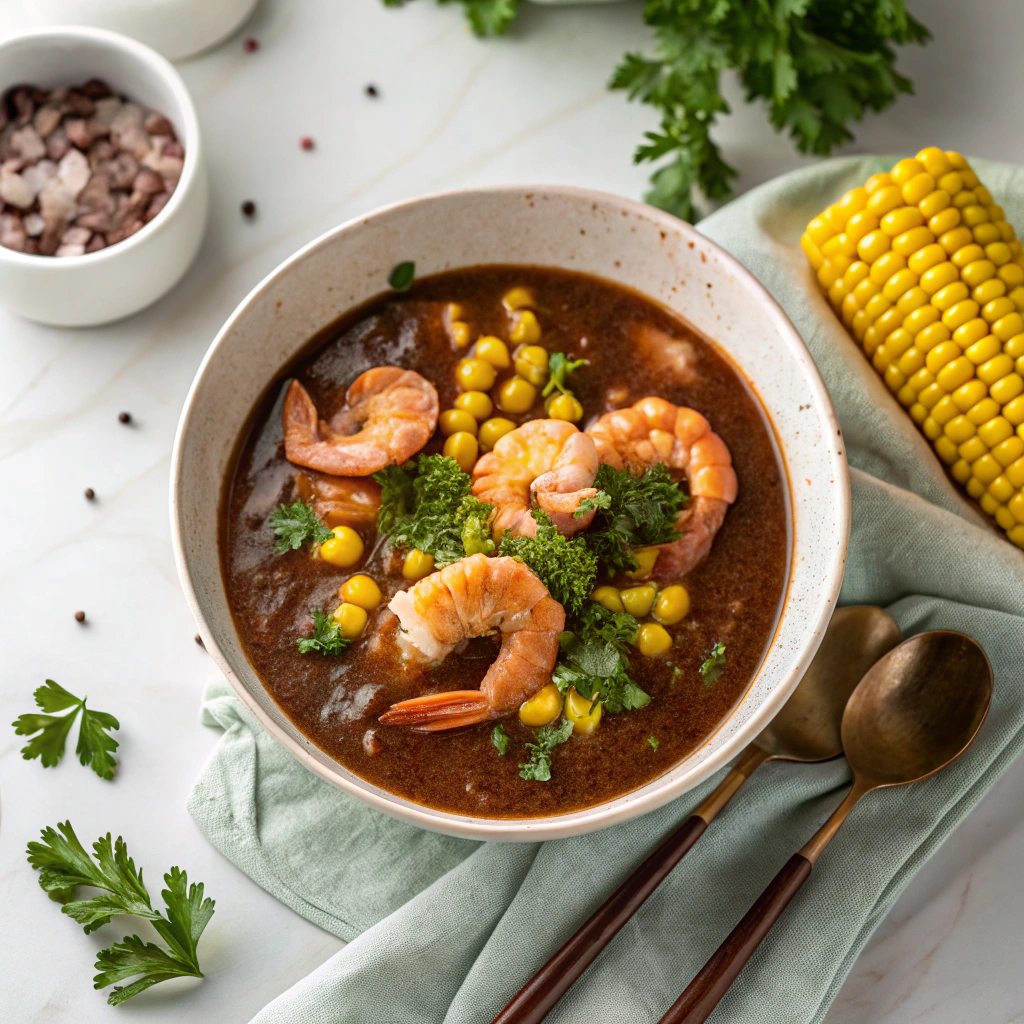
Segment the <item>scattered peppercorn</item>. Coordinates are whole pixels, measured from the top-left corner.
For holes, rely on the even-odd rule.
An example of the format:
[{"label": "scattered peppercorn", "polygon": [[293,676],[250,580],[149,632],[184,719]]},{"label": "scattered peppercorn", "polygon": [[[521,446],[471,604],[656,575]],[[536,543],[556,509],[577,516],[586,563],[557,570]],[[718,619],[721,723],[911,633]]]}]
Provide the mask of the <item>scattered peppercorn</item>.
[{"label": "scattered peppercorn", "polygon": [[368,97],[374,98],[378,98],[379,94],[379,90],[373,83],[366,85],[365,92]]},{"label": "scattered peppercorn", "polygon": [[194,638],[195,642],[200,646],[205,648],[205,646],[201,637],[200,634],[196,633]]},{"label": "scattered peppercorn", "polygon": [[132,418],[130,412],[124,411],[119,414],[118,419],[120,423],[125,424],[129,424]]},{"label": "scattered peppercorn", "polygon": [[84,495],[87,500],[91,501],[95,499],[95,492],[90,486],[84,490]]},{"label": "scattered peppercorn", "polygon": [[252,218],[256,212],[256,204],[251,200],[245,200],[241,205],[241,211],[245,217]]},{"label": "scattered peppercorn", "polygon": [[74,613],[74,617],[76,621],[80,623],[84,623],[86,618],[85,611],[79,610]]},{"label": "scattered peppercorn", "polygon": [[308,151],[313,149],[315,145],[313,138],[308,136],[305,136],[300,139],[300,144],[302,149]]},{"label": "scattered peppercorn", "polygon": [[251,53],[255,52],[259,49],[260,45],[259,41],[252,37],[247,37],[243,42],[243,48],[246,53]]}]

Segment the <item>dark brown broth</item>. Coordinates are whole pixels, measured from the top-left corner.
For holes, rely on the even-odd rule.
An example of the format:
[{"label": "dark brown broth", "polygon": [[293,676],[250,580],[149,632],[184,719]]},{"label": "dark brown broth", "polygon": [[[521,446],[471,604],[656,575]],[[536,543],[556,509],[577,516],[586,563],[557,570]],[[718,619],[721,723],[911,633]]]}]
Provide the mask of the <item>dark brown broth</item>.
[{"label": "dark brown broth", "polygon": [[[508,322],[499,299],[511,285],[525,285],[535,290],[545,348],[587,356],[591,363],[571,380],[586,420],[652,394],[703,412],[731,449],[740,490],[706,562],[685,578],[693,609],[683,622],[669,629],[677,642],[664,658],[631,657],[633,677],[653,698],[646,708],[604,718],[593,737],[575,737],[554,751],[552,779],[546,783],[523,781],[517,773],[532,733],[514,716],[503,721],[512,741],[508,755],[500,758],[490,740],[493,723],[428,736],[378,724],[376,719],[391,703],[426,691],[476,687],[497,648],[488,638],[474,642],[433,671],[403,667],[394,642],[395,621],[384,605],[404,585],[398,557],[366,530],[367,558],[351,570],[337,569],[302,550],[275,557],[267,516],[278,503],[294,501],[295,468],[284,459],[280,414],[285,378],[278,382],[253,420],[223,504],[222,567],[236,625],[249,661],[283,711],[320,748],[366,780],[403,797],[446,811],[492,817],[533,817],[589,807],[640,787],[684,758],[723,721],[747,687],[773,634],[788,569],[787,510],[783,480],[764,415],[734,367],[686,324],[633,292],[592,277],[540,268],[482,267],[425,278],[404,295],[391,294],[350,315],[318,338],[292,372],[306,385],[323,416],[341,407],[347,386],[369,367],[393,363],[416,370],[436,384],[443,411],[455,398],[454,368],[460,356],[448,339],[441,316],[447,302],[459,302],[475,332],[508,337]],[[358,570],[377,578],[386,597],[361,639],[337,659],[297,652],[296,639],[309,633],[311,608],[334,609],[340,584]],[[697,380],[683,385],[656,352],[639,350],[630,342],[629,327],[644,322],[692,343],[696,353]],[[728,669],[711,687],[703,685],[698,669],[717,641],[726,643]],[[373,728],[379,751],[368,755],[363,740]],[[540,404],[530,413],[519,421],[544,414]],[[441,450],[437,435],[425,451]]]}]

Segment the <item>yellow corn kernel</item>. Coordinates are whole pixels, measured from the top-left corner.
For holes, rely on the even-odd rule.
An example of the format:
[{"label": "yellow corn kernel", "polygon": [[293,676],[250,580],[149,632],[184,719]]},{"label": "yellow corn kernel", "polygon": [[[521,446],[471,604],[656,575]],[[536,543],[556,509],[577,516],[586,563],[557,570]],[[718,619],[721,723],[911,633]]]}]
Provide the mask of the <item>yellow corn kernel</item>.
[{"label": "yellow corn kernel", "polygon": [[871,298],[865,306],[865,312],[868,319],[869,323],[873,323],[880,315],[890,308],[894,304],[884,294],[880,293]]},{"label": "yellow corn kernel", "polygon": [[912,207],[918,205],[936,189],[936,182],[933,176],[923,171],[901,184],[901,192],[903,201]]},{"label": "yellow corn kernel", "polygon": [[[493,403],[488,394],[482,391],[466,391],[456,397],[454,404],[457,409],[467,412],[475,421],[480,422],[490,416],[493,410]],[[472,433],[477,433],[475,424]]]},{"label": "yellow corn kernel", "polygon": [[416,581],[430,575],[434,570],[434,558],[432,554],[413,548],[407,552],[403,561],[402,574],[405,580]]},{"label": "yellow corn kernel", "polygon": [[929,304],[920,307],[907,315],[902,326],[914,337],[923,330],[939,321],[941,316],[938,310]]},{"label": "yellow corn kernel", "polygon": [[953,166],[945,153],[936,147],[928,147],[917,153],[916,158],[932,176],[938,178],[952,170]]},{"label": "yellow corn kernel", "polygon": [[853,295],[856,299],[861,309],[875,296],[881,293],[881,287],[868,277],[859,282],[853,290]]},{"label": "yellow corn kernel", "polygon": [[1003,529],[1008,531],[1012,528],[1016,528],[1017,522],[1015,518],[1004,505],[996,509],[994,514],[997,524]]},{"label": "yellow corn kernel", "polygon": [[443,454],[454,459],[465,474],[471,472],[479,453],[479,443],[473,432],[459,431],[450,435],[446,440],[443,447]]},{"label": "yellow corn kernel", "polygon": [[981,246],[972,242],[958,249],[952,256],[951,261],[957,267],[962,270],[971,263],[979,260],[984,259],[984,251]]},{"label": "yellow corn kernel", "polygon": [[972,473],[975,480],[987,487],[999,474],[1001,468],[991,455],[987,453],[972,463]]},{"label": "yellow corn kernel", "polygon": [[906,231],[892,240],[892,250],[901,255],[908,257],[920,249],[935,242],[935,237],[927,227],[919,226]]},{"label": "yellow corn kernel", "polygon": [[920,275],[920,286],[928,295],[932,296],[959,280],[959,274],[956,267],[951,262],[945,261],[935,265]]},{"label": "yellow corn kernel", "polygon": [[456,378],[459,385],[464,391],[488,391],[493,384],[496,377],[496,369],[491,363],[482,359],[470,358],[461,360],[456,369]]},{"label": "yellow corn kernel", "polygon": [[998,271],[998,277],[1009,287],[1015,287],[1024,285],[1024,267],[1014,263],[1001,266]]},{"label": "yellow corn kernel", "polygon": [[947,393],[938,382],[929,384],[921,390],[918,396],[918,402],[930,411]]},{"label": "yellow corn kernel", "polygon": [[540,346],[534,345],[528,345],[516,350],[514,361],[516,372],[523,378],[535,386],[540,386],[546,382],[548,375],[549,356],[547,350]]},{"label": "yellow corn kernel", "polygon": [[986,384],[990,386],[1013,370],[1014,366],[1012,358],[1004,353],[998,355],[979,366],[975,375]]},{"label": "yellow corn kernel", "polygon": [[909,376],[915,373],[925,365],[925,356],[918,348],[912,347],[903,353],[895,363],[896,366],[903,375]]},{"label": "yellow corn kernel", "polygon": [[991,449],[1014,434],[1013,426],[1003,416],[997,416],[978,427],[978,435],[985,444]]},{"label": "yellow corn kernel", "polygon": [[938,187],[951,194],[955,194],[961,191],[964,187],[962,176],[955,171],[950,171],[940,177],[937,181]]},{"label": "yellow corn kernel", "polygon": [[944,209],[930,217],[927,223],[929,228],[937,238],[955,229],[960,225],[961,217],[959,209],[947,205]]},{"label": "yellow corn kernel", "polygon": [[952,332],[944,323],[936,322],[919,332],[915,338],[915,346],[925,354],[934,347],[950,338]]},{"label": "yellow corn kernel", "polygon": [[[915,389],[919,396],[934,382],[934,376],[925,368],[921,368],[912,375],[909,379],[909,384]],[[923,404],[930,408],[930,406],[922,400]]]},{"label": "yellow corn kernel", "polygon": [[[1010,500],[1015,494],[1015,489],[1006,477],[1001,474],[994,479],[988,486],[988,492],[999,504],[1004,504]],[[1010,525],[1016,525],[1015,522]]]},{"label": "yellow corn kernel", "polygon": [[973,206],[977,205],[977,198],[974,192],[969,189],[964,189],[952,196],[952,204],[962,211],[969,206]]},{"label": "yellow corn kernel", "polygon": [[991,516],[995,516],[999,506],[995,500],[987,491],[980,496],[979,502],[984,512]]},{"label": "yellow corn kernel", "polygon": [[913,229],[924,225],[925,218],[915,205],[901,206],[889,211],[880,219],[880,228],[888,235],[893,238]]},{"label": "yellow corn kernel", "polygon": [[1004,316],[992,323],[992,333],[1002,341],[1008,342],[1019,334],[1024,333],[1024,317],[1019,313],[1015,311]]},{"label": "yellow corn kernel", "polygon": [[[884,374],[883,379],[888,388],[893,392],[899,391],[906,383],[906,376],[900,372],[897,366],[893,364],[888,367]],[[912,395],[916,397],[916,390]]]},{"label": "yellow corn kernel", "polygon": [[866,235],[879,227],[879,219],[865,210],[857,213],[852,216],[847,224],[845,232],[847,239],[856,244]]},{"label": "yellow corn kernel", "polygon": [[929,413],[927,409],[921,403],[916,401],[916,396],[911,393],[906,389],[902,389],[897,396],[901,403],[908,406],[908,412],[915,423],[920,427],[928,417]]},{"label": "yellow corn kernel", "polygon": [[591,595],[591,600],[599,604],[608,610],[614,612],[621,613],[625,611],[619,592],[615,587],[608,585],[603,585],[596,588]]},{"label": "yellow corn kernel", "polygon": [[[483,361],[498,369],[507,369],[511,364],[508,348],[504,341],[494,336],[488,336],[478,339],[474,351],[475,358]],[[487,390],[483,388],[479,390]]]},{"label": "yellow corn kernel", "polygon": [[973,288],[994,277],[996,272],[996,266],[989,260],[982,257],[973,261],[962,268],[961,278],[969,287]]},{"label": "yellow corn kernel", "polygon": [[496,402],[498,408],[505,412],[516,414],[522,414],[528,412],[536,400],[538,392],[537,387],[521,377],[516,376],[504,382],[499,389]]},{"label": "yellow corn kernel", "polygon": [[944,433],[952,442],[959,445],[963,443],[976,435],[977,429],[974,424],[970,422],[966,416],[961,415],[955,417],[945,424]]},{"label": "yellow corn kernel", "polygon": [[653,585],[647,584],[623,589],[620,593],[620,597],[625,610],[638,619],[648,614],[652,607],[657,593]]},{"label": "yellow corn kernel", "polygon": [[[535,314],[530,309],[524,309],[519,311],[509,335],[511,341],[516,344],[535,344],[541,339],[541,329]],[[850,251],[855,253],[855,246],[851,245]]]},{"label": "yellow corn kernel", "polygon": [[362,607],[352,603],[344,602],[335,609],[332,616],[339,626],[342,636],[347,639],[355,639],[360,636],[366,625],[368,618],[367,611]]},{"label": "yellow corn kernel", "polygon": [[996,267],[1009,263],[1012,258],[1012,253],[1008,245],[1001,240],[986,244],[984,249],[986,258]]},{"label": "yellow corn kernel", "polygon": [[663,626],[657,623],[643,623],[637,632],[636,645],[641,654],[650,657],[658,656],[668,651],[672,645],[672,637]]},{"label": "yellow corn kernel", "polygon": [[966,324],[977,316],[979,309],[978,304],[969,298],[965,298],[947,309],[943,315],[942,322],[952,331]]},{"label": "yellow corn kernel", "polygon": [[[1024,355],[1024,332],[1012,336],[1004,342],[1004,351],[1014,358]],[[998,323],[994,327],[998,326]]]},{"label": "yellow corn kernel", "polygon": [[875,192],[889,185],[893,184],[893,179],[889,173],[878,173],[868,178],[864,186],[866,194],[869,196]]},{"label": "yellow corn kernel", "polygon": [[1024,391],[1024,381],[1016,371],[1001,378],[990,386],[990,396],[1001,406],[1007,405]]},{"label": "yellow corn kernel", "polygon": [[905,158],[896,163],[889,173],[892,181],[896,184],[902,187],[919,175],[925,173],[923,165],[917,160],[913,158]]},{"label": "yellow corn kernel", "polygon": [[542,727],[554,721],[562,712],[562,696],[555,683],[549,683],[540,690],[531,698],[522,704],[519,710],[520,720],[529,727]]},{"label": "yellow corn kernel", "polygon": [[1007,467],[1006,476],[1015,487],[1019,489],[1024,487],[1024,458],[1019,457],[1011,465]]},{"label": "yellow corn kernel", "polygon": [[954,479],[961,484],[965,484],[970,478],[971,472],[970,465],[966,460],[959,458],[951,467],[950,472]]},{"label": "yellow corn kernel", "polygon": [[973,204],[961,209],[963,223],[967,226],[973,228],[978,225],[990,222],[991,219],[987,210],[981,205]]},{"label": "yellow corn kernel", "polygon": [[382,594],[378,584],[369,576],[362,573],[351,577],[343,583],[339,591],[339,596],[342,600],[358,606],[369,611],[373,610],[381,603]]},{"label": "yellow corn kernel", "polygon": [[989,328],[987,323],[978,316],[954,329],[953,339],[964,352],[966,350],[989,334]]},{"label": "yellow corn kernel", "polygon": [[909,269],[902,269],[891,276],[883,287],[883,294],[894,303],[904,294],[918,285],[919,277]]},{"label": "yellow corn kernel", "polygon": [[845,233],[841,233],[828,240],[821,248],[822,253],[827,259],[831,259],[837,256],[844,255],[850,257],[854,256],[856,252],[856,244],[848,239]]},{"label": "yellow corn kernel", "polygon": [[1007,290],[1005,283],[996,276],[980,284],[973,288],[971,295],[974,300],[983,306],[993,299],[1005,295]]},{"label": "yellow corn kernel", "polygon": [[811,238],[809,234],[805,232],[801,237],[800,242],[801,247],[813,270],[816,272],[820,269],[825,259],[816,245]]},{"label": "yellow corn kernel", "polygon": [[[861,260],[871,264],[891,249],[891,240],[882,230],[874,230],[866,235],[858,242],[857,253]],[[821,271],[819,269],[819,281]]]},{"label": "yellow corn kernel", "polygon": [[958,279],[942,288],[932,296],[931,303],[943,313],[960,302],[968,299],[969,290],[965,284],[959,280],[959,274]]},{"label": "yellow corn kernel", "polygon": [[1017,461],[1024,453],[1024,440],[1015,435],[1008,438],[993,448],[991,454],[1002,467],[1007,468]]},{"label": "yellow corn kernel", "polygon": [[908,331],[903,328],[899,328],[891,333],[887,338],[883,346],[890,362],[897,358],[913,345],[913,337]]},{"label": "yellow corn kernel", "polygon": [[363,556],[364,546],[362,538],[353,528],[345,525],[334,527],[332,531],[334,536],[320,544],[318,551],[319,557],[330,564],[342,568],[347,568],[355,564]]},{"label": "yellow corn kernel", "polygon": [[[518,286],[512,288],[503,295],[502,303],[506,310],[513,311],[533,307],[535,303],[534,295],[529,288]],[[808,230],[815,242],[819,245],[834,233],[831,229],[827,229],[828,233],[819,238],[811,231],[809,226]],[[815,218],[819,222],[822,218]]]},{"label": "yellow corn kernel", "polygon": [[877,286],[884,286],[890,277],[907,266],[907,261],[905,257],[897,253],[890,251],[880,256],[872,265],[870,269],[870,278]]},{"label": "yellow corn kernel", "polygon": [[919,285],[904,293],[897,301],[897,307],[905,316],[929,302],[929,296]]},{"label": "yellow corn kernel", "polygon": [[935,243],[922,248],[910,256],[907,263],[909,269],[921,276],[928,270],[946,261],[948,256],[942,246]]},{"label": "yellow corn kernel", "polygon": [[954,464],[959,458],[957,446],[946,437],[937,434],[934,440],[934,446],[936,453],[943,462],[948,465]]},{"label": "yellow corn kernel", "polygon": [[[1024,523],[1024,494],[1018,493],[1008,504],[1008,508],[1018,523]],[[1021,536],[1022,528],[1018,526],[1008,534],[1013,541],[1019,546],[1023,545]]]},{"label": "yellow corn kernel", "polygon": [[[989,208],[993,205],[993,200],[991,194],[987,188],[979,183],[967,185],[965,181],[965,187],[971,188],[974,192],[979,202]],[[1000,215],[1003,214],[1000,207]]]},{"label": "yellow corn kernel", "polygon": [[478,432],[479,446],[485,452],[490,451],[500,438],[515,428],[515,423],[505,418],[499,417],[493,417],[481,424]]},{"label": "yellow corn kernel", "polygon": [[1016,312],[1014,303],[1012,299],[1006,296],[1002,296],[992,300],[985,305],[981,311],[982,315],[988,322],[993,324],[1004,317],[1012,315]]},{"label": "yellow corn kernel", "polygon": [[952,341],[947,341],[941,343],[930,350],[927,355],[925,364],[931,373],[936,374],[949,363],[961,355],[961,351],[958,345]]},{"label": "yellow corn kernel", "polygon": [[453,321],[450,326],[450,336],[454,345],[459,348],[467,347],[472,339],[472,333],[469,324],[462,321]]},{"label": "yellow corn kernel", "polygon": [[[921,426],[926,437],[933,442],[937,441],[943,434],[942,427],[937,424],[930,416],[926,416]],[[921,408],[926,408],[922,403],[916,403],[921,405]],[[954,451],[957,447],[953,445]]]},{"label": "yellow corn kernel", "polygon": [[566,718],[573,726],[573,734],[586,736],[594,733],[600,722],[603,706],[601,702],[595,702],[580,695],[573,687],[566,692],[564,712]]},{"label": "yellow corn kernel", "polygon": [[838,209],[838,204],[834,204],[825,210],[823,215],[833,229],[837,233],[841,233],[845,225],[844,219],[841,213]]},{"label": "yellow corn kernel", "polygon": [[995,223],[984,223],[976,226],[972,229],[975,241],[984,246],[997,241],[1001,240],[1002,236],[1000,229]]},{"label": "yellow corn kernel", "polygon": [[987,453],[986,445],[975,435],[960,444],[959,451],[961,457],[972,463],[983,455]]},{"label": "yellow corn kernel", "polygon": [[972,474],[966,485],[966,490],[971,497],[978,499],[985,493],[985,485],[973,477],[973,467]]},{"label": "yellow corn kernel", "polygon": [[689,613],[691,603],[689,593],[683,585],[671,585],[662,590],[657,596],[652,613],[653,618],[659,623],[670,625],[678,623]]},{"label": "yellow corn kernel", "polygon": [[545,405],[546,411],[549,418],[576,423],[583,418],[583,406],[573,395],[557,394],[548,399]]},{"label": "yellow corn kernel", "polygon": [[973,235],[970,229],[964,225],[960,225],[938,237],[939,244],[943,247],[947,254],[951,255],[961,247],[973,241]]},{"label": "yellow corn kernel", "polygon": [[441,413],[438,421],[441,432],[446,437],[460,431],[467,432],[475,436],[477,429],[477,421],[469,412],[457,408],[447,410]]},{"label": "yellow corn kernel", "polygon": [[988,395],[988,388],[983,382],[973,379],[960,387],[951,395],[953,402],[962,412],[966,412],[976,404]]},{"label": "yellow corn kernel", "polygon": [[967,411],[966,415],[969,421],[977,426],[987,422],[1000,413],[1000,406],[994,399],[987,397],[982,399],[974,405]]},{"label": "yellow corn kernel", "polygon": [[871,193],[867,201],[866,209],[873,214],[880,217],[903,203],[902,194],[898,185],[890,184],[882,187]]},{"label": "yellow corn kernel", "polygon": [[868,196],[865,188],[857,187],[847,192],[835,203],[833,208],[834,212],[833,216],[837,217],[845,227],[851,217],[865,208]]},{"label": "yellow corn kernel", "polygon": [[974,376],[974,365],[966,358],[959,356],[943,366],[936,376],[936,381],[947,393],[951,393]]},{"label": "yellow corn kernel", "polygon": [[653,570],[654,566],[659,554],[659,548],[655,546],[636,549],[632,553],[636,561],[639,563],[637,568],[626,573],[627,576],[633,579],[644,579],[648,578]]},{"label": "yellow corn kernel", "polygon": [[931,416],[939,425],[943,425],[959,413],[950,394],[946,394],[931,410]]}]

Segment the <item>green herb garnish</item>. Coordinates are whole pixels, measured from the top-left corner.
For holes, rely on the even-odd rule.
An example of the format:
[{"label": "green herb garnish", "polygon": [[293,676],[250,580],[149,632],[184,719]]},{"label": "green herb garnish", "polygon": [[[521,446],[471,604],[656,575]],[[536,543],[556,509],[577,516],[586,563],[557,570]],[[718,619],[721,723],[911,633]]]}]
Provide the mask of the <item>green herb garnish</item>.
[{"label": "green herb garnish", "polygon": [[726,646],[719,641],[714,646],[711,652],[700,667],[699,672],[705,686],[710,686],[719,678],[726,668]]},{"label": "green herb garnish", "polygon": [[581,367],[589,364],[589,360],[585,359],[572,360],[561,352],[554,352],[549,355],[549,378],[542,392],[542,397],[546,397],[552,394],[555,389],[566,395],[572,395],[572,391],[567,387],[566,380],[567,375]]},{"label": "green herb garnish", "polygon": [[492,507],[471,495],[471,477],[461,469],[454,458],[441,455],[424,456],[403,466],[392,466],[373,476],[382,487],[381,505],[378,514],[378,531],[399,546],[418,549],[431,554],[439,568],[474,553],[492,554],[495,549],[489,526]]},{"label": "green herb garnish", "polygon": [[388,279],[390,287],[395,290],[403,292],[407,291],[411,288],[415,274],[415,263],[411,261],[405,261],[394,267]]},{"label": "green herb garnish", "polygon": [[535,742],[525,744],[530,753],[530,761],[519,765],[519,776],[528,781],[548,781],[551,777],[551,752],[555,746],[565,743],[572,735],[573,724],[563,717],[559,726],[550,725],[542,727],[535,732]]},{"label": "green herb garnish", "polygon": [[268,522],[279,539],[275,542],[274,551],[279,555],[291,550],[297,550],[307,542],[320,545],[335,535],[323,522],[314,510],[312,505],[299,500],[289,506],[281,504],[271,512]]},{"label": "green herb garnish", "polygon": [[554,599],[562,604],[568,614],[582,613],[592,591],[597,572],[597,559],[581,536],[566,538],[560,534],[548,515],[536,508],[532,514],[538,525],[535,537],[513,536],[508,531],[503,535],[498,550],[499,556],[511,556],[524,562],[543,582]]},{"label": "green herb garnish", "polygon": [[[86,698],[78,698],[52,680],[48,680],[33,693],[35,703],[45,714],[33,713],[20,715],[12,724],[17,735],[34,737],[20,751],[25,760],[40,758],[43,767],[55,767],[63,755],[68,734],[77,716],[82,713],[76,752],[82,765],[90,767],[100,777],[109,780],[115,775],[116,763],[113,753],[119,744],[107,731],[120,729],[118,720],[108,713],[87,709]],[[69,714],[55,716],[52,712],[72,709]]]},{"label": "green herb garnish", "polygon": [[672,479],[664,465],[656,464],[638,475],[606,465],[599,466],[594,483],[599,493],[593,498],[584,500],[573,515],[580,518],[592,509],[597,512],[586,534],[586,541],[609,574],[636,569],[639,564],[631,552],[631,548],[669,543],[679,538],[676,526],[679,511],[687,505],[688,497]]},{"label": "green herb garnish", "polygon": [[500,756],[504,756],[508,751],[511,739],[505,731],[503,726],[500,722],[492,731],[492,742]]},{"label": "green herb garnish", "polygon": [[652,735],[648,737],[647,741],[650,746],[656,752],[659,746],[659,740],[654,736]]},{"label": "green herb garnish", "polygon": [[315,608],[312,612],[314,623],[314,636],[297,640],[299,652],[303,654],[318,650],[324,657],[331,657],[339,655],[342,651],[351,645],[352,640],[343,636],[340,625],[334,618],[326,615],[319,609]]},{"label": "green herb garnish", "polygon": [[[97,954],[94,988],[100,989],[142,974],[131,985],[115,987],[108,997],[108,1004],[117,1005],[151,986],[175,977],[203,977],[197,958],[197,943],[214,912],[215,901],[205,897],[202,883],[188,885],[187,874],[175,866],[163,877],[168,889],[161,892],[165,905],[165,912],[154,910],[140,870],[136,868],[121,837],[112,843],[110,833],[93,843],[94,858],[88,855],[68,822],[42,830],[41,841],[27,844],[28,862],[39,871],[39,885],[54,899],[64,905],[61,911],[82,925],[87,934],[108,923],[114,915],[125,914],[148,920],[166,944],[166,948],[132,935]],[[73,898],[79,885],[102,889],[106,895],[77,900]]]}]

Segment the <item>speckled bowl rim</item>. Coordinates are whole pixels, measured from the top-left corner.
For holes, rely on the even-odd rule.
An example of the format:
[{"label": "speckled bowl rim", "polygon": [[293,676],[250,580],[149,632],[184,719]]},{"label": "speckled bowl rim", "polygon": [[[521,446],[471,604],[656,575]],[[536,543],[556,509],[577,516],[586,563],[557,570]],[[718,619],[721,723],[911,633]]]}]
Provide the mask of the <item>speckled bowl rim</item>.
[{"label": "speckled bowl rim", "polygon": [[[370,805],[394,817],[429,830],[472,839],[521,842],[563,838],[600,829],[635,818],[680,797],[721,769],[764,729],[792,693],[817,650],[836,605],[844,573],[850,526],[850,485],[843,438],[828,392],[798,331],[766,288],[738,261],[690,225],[645,204],[603,192],[560,185],[516,185],[443,191],[397,202],[353,218],[319,236],[281,263],[245,297],[223,326],[202,361],[185,402],[172,451],[170,482],[170,514],[175,561],[185,596],[208,652],[254,717],[309,770]],[[832,475],[823,499],[834,503],[829,516],[838,529],[823,577],[814,582],[818,593],[803,629],[803,639],[785,675],[732,735],[686,772],[679,773],[680,761],[642,787],[589,808],[541,818],[489,818],[446,812],[407,800],[364,780],[322,752],[338,769],[319,761],[265,711],[234,672],[205,619],[189,570],[178,492],[182,486],[185,443],[203,375],[232,330],[256,299],[270,291],[300,264],[344,232],[356,232],[375,219],[389,217],[420,204],[483,195],[498,195],[530,200],[535,196],[575,199],[603,205],[612,204],[624,214],[663,224],[663,231],[676,232],[718,259],[744,290],[754,297],[794,357],[801,360],[809,388],[801,397],[817,412]],[[799,560],[795,539],[792,475],[787,449],[760,395],[756,377],[738,367],[728,349],[718,346],[749,383],[773,429],[788,488],[790,566],[775,633],[757,671],[728,714],[685,760],[694,757],[714,742],[746,704],[771,649],[776,646],[792,598]]]}]

